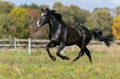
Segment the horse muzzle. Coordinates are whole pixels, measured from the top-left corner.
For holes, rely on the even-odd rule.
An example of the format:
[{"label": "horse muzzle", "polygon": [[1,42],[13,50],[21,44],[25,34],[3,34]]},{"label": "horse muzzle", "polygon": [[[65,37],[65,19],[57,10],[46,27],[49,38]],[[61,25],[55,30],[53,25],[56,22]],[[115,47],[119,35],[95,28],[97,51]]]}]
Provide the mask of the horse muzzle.
[{"label": "horse muzzle", "polygon": [[41,27],[46,23],[42,22],[40,23],[38,20],[37,25],[39,27]]},{"label": "horse muzzle", "polygon": [[37,21],[37,26],[40,27],[41,25],[39,21]]}]

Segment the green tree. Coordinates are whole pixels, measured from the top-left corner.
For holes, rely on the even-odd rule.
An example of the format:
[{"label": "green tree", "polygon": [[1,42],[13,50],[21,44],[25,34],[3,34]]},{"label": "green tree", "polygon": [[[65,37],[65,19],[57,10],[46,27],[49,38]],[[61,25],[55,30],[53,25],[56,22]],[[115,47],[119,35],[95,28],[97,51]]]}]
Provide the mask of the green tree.
[{"label": "green tree", "polygon": [[117,7],[116,8],[116,16],[120,15],[120,6],[119,6]]},{"label": "green tree", "polygon": [[11,11],[15,6],[13,3],[8,2],[4,1],[0,1],[0,14],[6,13],[10,13]]},{"label": "green tree", "polygon": [[32,5],[23,4],[25,5],[21,5],[20,7],[25,9],[25,11],[26,15],[29,28],[30,33],[30,37],[35,38],[47,38],[48,32],[47,28],[48,29],[47,27],[43,27],[42,30],[42,31],[37,29],[39,28],[36,26],[36,23],[41,13],[40,13],[42,8],[44,8],[44,9],[48,7],[47,5],[42,5],[38,6],[35,4],[30,4]]},{"label": "green tree", "polygon": [[67,25],[80,25],[80,24],[84,25],[86,22],[87,17],[92,15],[91,14],[90,12],[86,10],[82,10],[82,9],[75,5],[65,6],[61,3],[60,2],[56,2],[55,4],[54,2],[53,9],[56,9],[60,14],[61,12],[61,14],[63,17],[63,19]]},{"label": "green tree", "polygon": [[11,28],[12,32],[13,33],[11,33],[13,37],[26,38],[28,38],[30,35],[29,29],[28,25],[26,12],[24,8],[14,8],[11,12],[10,14],[12,18],[12,19],[14,22],[13,26],[12,24],[12,30]]},{"label": "green tree", "polygon": [[56,8],[57,9],[63,6],[64,5],[60,2],[55,2],[53,6],[53,8]]},{"label": "green tree", "polygon": [[21,8],[29,8],[29,5],[25,4],[18,6]]},{"label": "green tree", "polygon": [[40,5],[39,8],[40,12],[41,12],[42,7],[43,9],[48,8],[48,5]]},{"label": "green tree", "polygon": [[112,22],[113,22],[113,18],[110,13],[108,8],[96,8],[93,13],[94,17],[96,21],[97,25],[96,27],[101,28],[104,32],[104,30],[108,32],[111,30]]},{"label": "green tree", "polygon": [[90,15],[86,17],[86,21],[85,21],[84,25],[87,26],[88,29],[96,28],[97,24],[96,20],[95,19],[91,13]]},{"label": "green tree", "polygon": [[9,29],[11,29],[11,25],[14,23],[12,19],[11,21],[11,16],[8,15],[10,14],[0,14],[0,38],[12,38],[11,34],[11,30]]},{"label": "green tree", "polygon": [[38,5],[37,5],[33,3],[29,5],[25,4],[19,6],[22,8],[27,8],[34,9],[38,9],[39,8]]}]

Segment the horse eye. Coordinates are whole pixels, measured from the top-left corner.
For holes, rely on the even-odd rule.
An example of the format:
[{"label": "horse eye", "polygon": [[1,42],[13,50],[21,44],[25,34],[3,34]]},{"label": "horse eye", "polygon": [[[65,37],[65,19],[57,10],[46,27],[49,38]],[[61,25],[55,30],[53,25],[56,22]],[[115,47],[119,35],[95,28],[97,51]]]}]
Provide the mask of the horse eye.
[{"label": "horse eye", "polygon": [[47,13],[44,15],[47,16]]},{"label": "horse eye", "polygon": [[42,18],[41,16],[41,20],[44,20],[43,16]]}]

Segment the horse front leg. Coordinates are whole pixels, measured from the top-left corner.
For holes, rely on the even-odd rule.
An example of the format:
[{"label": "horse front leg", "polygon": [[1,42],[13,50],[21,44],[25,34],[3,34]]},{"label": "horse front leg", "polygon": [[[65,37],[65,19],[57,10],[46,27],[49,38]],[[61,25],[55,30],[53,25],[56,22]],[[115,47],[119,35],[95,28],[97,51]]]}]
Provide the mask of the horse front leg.
[{"label": "horse front leg", "polygon": [[50,52],[49,48],[54,47],[56,46],[50,42],[46,47],[46,50],[50,58],[54,61],[56,61],[55,55],[54,57]]},{"label": "horse front leg", "polygon": [[56,55],[57,53],[57,57],[58,56],[64,60],[68,60],[71,59],[67,56],[63,56],[60,54],[63,49],[64,49],[65,45],[62,41],[60,45],[60,47],[59,45]]}]

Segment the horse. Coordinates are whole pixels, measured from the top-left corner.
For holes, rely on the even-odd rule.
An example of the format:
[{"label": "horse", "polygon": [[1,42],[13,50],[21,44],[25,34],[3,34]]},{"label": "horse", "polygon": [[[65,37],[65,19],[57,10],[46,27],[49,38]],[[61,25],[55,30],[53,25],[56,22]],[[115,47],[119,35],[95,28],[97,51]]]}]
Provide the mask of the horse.
[{"label": "horse", "polygon": [[[47,51],[49,57],[54,61],[56,60],[56,57],[51,54],[49,50],[49,48],[55,47],[58,46],[58,48],[56,54],[59,57],[64,60],[68,60],[71,59],[67,56],[60,55],[62,54],[60,53],[65,47],[66,46],[76,45],[82,50],[80,50],[78,55],[74,58],[76,59],[73,59],[73,62],[77,60],[82,56],[84,55],[84,51],[85,52],[89,59],[90,63],[92,63],[92,59],[89,49],[88,50],[87,46],[91,40],[93,35],[92,34],[92,33],[96,33],[97,35],[96,30],[90,31],[84,26],[67,26],[63,20],[62,21],[62,17],[61,14],[56,12],[56,10],[51,10],[47,8],[45,10],[43,9],[40,11],[42,12],[40,17],[37,22],[37,26],[40,27],[45,26],[43,25],[48,24],[49,26],[50,31],[49,34],[49,39],[50,41],[46,47],[46,51]],[[101,41],[104,41],[105,40],[106,42],[109,37],[104,38],[106,37],[104,37],[100,38],[102,37],[98,37],[100,36],[98,35],[95,36],[99,38],[100,39],[104,39]]]}]

